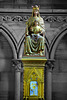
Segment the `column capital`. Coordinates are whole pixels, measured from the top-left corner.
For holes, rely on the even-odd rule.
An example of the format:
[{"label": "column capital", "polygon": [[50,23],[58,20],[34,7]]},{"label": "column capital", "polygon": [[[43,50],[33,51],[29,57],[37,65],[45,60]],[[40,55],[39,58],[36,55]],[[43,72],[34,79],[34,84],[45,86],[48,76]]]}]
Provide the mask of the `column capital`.
[{"label": "column capital", "polygon": [[12,66],[15,71],[20,72],[21,70],[22,63],[21,60],[16,59],[12,59]]},{"label": "column capital", "polygon": [[51,73],[53,69],[54,68],[54,64],[55,60],[53,59],[48,59],[45,66]]}]

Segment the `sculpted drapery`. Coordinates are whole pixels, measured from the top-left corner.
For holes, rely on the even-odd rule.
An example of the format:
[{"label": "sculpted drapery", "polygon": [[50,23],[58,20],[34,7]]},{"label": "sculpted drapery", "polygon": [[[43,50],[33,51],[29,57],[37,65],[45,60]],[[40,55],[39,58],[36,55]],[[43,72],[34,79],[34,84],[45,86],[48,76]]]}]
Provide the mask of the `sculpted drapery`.
[{"label": "sculpted drapery", "polygon": [[44,35],[45,31],[43,18],[40,17],[39,11],[39,7],[37,5],[33,7],[32,15],[26,23],[26,27],[25,38],[24,53],[26,55],[42,55],[40,56],[44,55],[44,44],[45,40],[44,39]]}]

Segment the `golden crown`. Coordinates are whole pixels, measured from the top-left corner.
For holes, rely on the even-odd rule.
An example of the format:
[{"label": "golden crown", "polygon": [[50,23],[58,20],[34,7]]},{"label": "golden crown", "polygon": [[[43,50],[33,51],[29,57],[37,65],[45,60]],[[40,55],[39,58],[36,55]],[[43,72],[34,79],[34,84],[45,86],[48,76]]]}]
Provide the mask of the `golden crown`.
[{"label": "golden crown", "polygon": [[39,7],[36,5],[31,7],[33,7],[33,10],[39,10]]}]

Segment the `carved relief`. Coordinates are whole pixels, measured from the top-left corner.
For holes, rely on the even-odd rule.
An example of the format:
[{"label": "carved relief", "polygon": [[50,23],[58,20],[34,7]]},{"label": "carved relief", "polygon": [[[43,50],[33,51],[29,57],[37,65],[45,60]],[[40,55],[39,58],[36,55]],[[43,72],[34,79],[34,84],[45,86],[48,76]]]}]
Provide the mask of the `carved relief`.
[{"label": "carved relief", "polygon": [[12,60],[12,66],[15,71],[21,71],[21,63],[22,65],[21,61],[17,60]]},{"label": "carved relief", "polygon": [[[0,16],[0,21],[7,22],[5,21],[10,22],[8,21],[12,22],[10,21],[15,22],[19,22],[26,21],[24,22],[28,21],[28,20],[30,16],[30,15],[21,16],[23,15],[20,16],[18,15],[16,16]],[[43,18],[45,22],[64,22],[62,21],[67,22],[67,16],[46,16],[42,15],[42,19]]]},{"label": "carved relief", "polygon": [[55,60],[47,60],[45,67],[48,69],[49,69],[49,70],[51,73],[54,67],[54,64]]},{"label": "carved relief", "polygon": [[[43,87],[44,89],[43,85],[44,87],[44,68],[39,67],[41,68],[31,67],[25,67],[24,70],[24,76],[23,74],[24,78],[24,98],[28,97],[29,98],[31,99],[30,94],[30,83],[34,81],[38,83],[38,95],[40,98],[44,98],[44,94],[43,96],[44,92]],[[37,96],[36,98],[38,98]],[[41,90],[42,90],[42,91],[41,92]],[[26,92],[25,93],[25,91],[26,91]]]}]

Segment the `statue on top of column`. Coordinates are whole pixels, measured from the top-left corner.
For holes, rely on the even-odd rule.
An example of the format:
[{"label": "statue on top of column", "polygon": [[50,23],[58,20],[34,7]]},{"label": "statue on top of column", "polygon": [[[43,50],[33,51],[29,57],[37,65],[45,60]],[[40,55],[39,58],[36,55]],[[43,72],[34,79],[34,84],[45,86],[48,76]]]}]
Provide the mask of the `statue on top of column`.
[{"label": "statue on top of column", "polygon": [[44,50],[45,40],[44,36],[45,34],[45,30],[44,21],[42,17],[40,16],[39,11],[39,7],[36,5],[31,8],[33,8],[32,15],[28,20],[26,23],[26,27],[25,38],[24,51],[24,55],[34,55],[35,57],[35,55],[39,56],[43,56],[44,54]]}]

